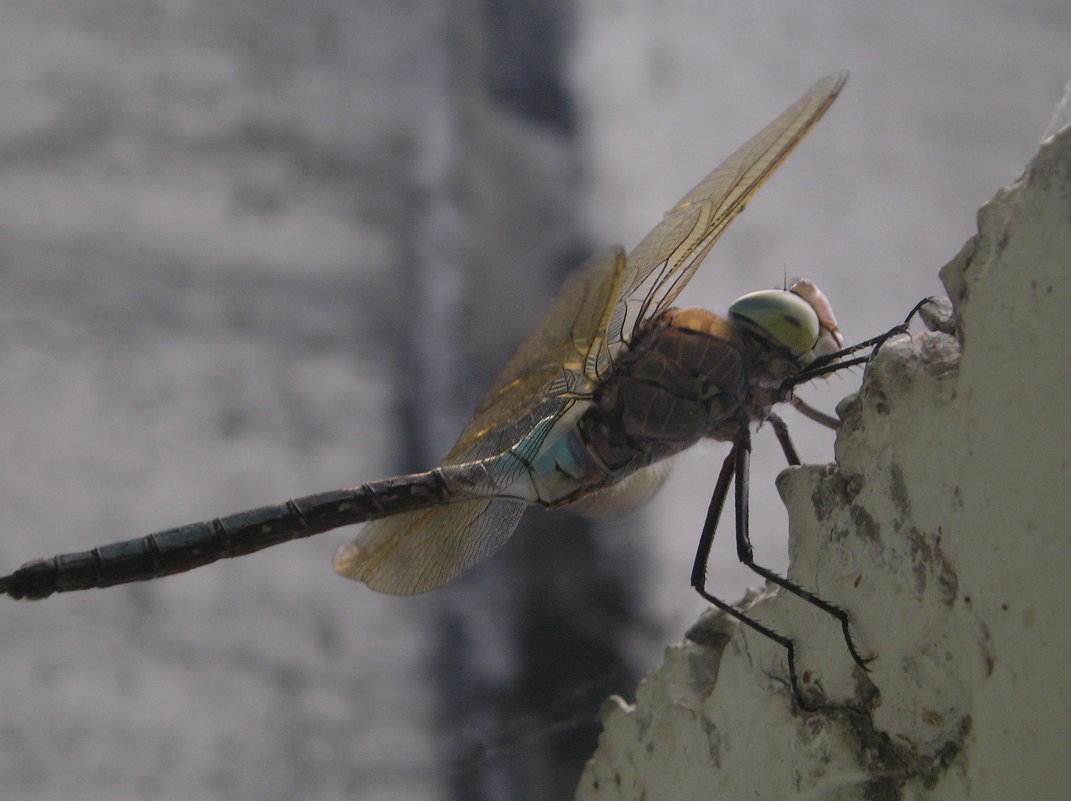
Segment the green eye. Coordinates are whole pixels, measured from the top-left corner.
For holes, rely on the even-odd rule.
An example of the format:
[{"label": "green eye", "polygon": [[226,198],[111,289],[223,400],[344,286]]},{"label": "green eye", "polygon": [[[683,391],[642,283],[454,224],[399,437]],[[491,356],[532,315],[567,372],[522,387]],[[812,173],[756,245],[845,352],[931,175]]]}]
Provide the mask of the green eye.
[{"label": "green eye", "polygon": [[729,307],[729,315],[745,320],[755,326],[774,343],[783,347],[798,355],[811,350],[819,337],[819,319],[814,309],[806,300],[791,292],[783,290],[763,290],[744,295]]}]

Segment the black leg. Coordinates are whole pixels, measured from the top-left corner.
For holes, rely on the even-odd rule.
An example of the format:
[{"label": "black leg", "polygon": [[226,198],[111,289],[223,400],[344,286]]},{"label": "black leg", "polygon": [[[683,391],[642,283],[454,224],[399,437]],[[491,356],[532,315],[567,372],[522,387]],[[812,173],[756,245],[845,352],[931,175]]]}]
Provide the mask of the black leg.
[{"label": "black leg", "polygon": [[788,428],[785,422],[776,413],[770,412],[766,418],[772,427],[789,465],[794,466],[800,465],[801,461],[789,434]]},{"label": "black leg", "polygon": [[700,587],[696,587],[696,591],[707,601],[725,613],[786,649],[790,687],[795,701],[805,711],[815,711],[821,706],[807,702],[800,689],[795,662],[795,646],[793,641],[789,638],[779,634],[738,610],[730,604],[719,599]]},{"label": "black leg", "polygon": [[[701,597],[722,611],[786,649],[790,686],[796,702],[802,708],[813,712],[817,707],[807,702],[800,689],[795,660],[795,645],[791,639],[781,635],[732,606],[711,594],[705,589],[706,569],[715,532],[727,496],[730,483],[739,463],[738,454],[741,450],[747,451],[750,446],[749,440],[734,444],[721,469],[708,510],[691,575],[691,584]],[[738,507],[737,513],[738,521],[740,512]],[[741,483],[738,476],[737,487]]]},{"label": "black leg", "polygon": [[[784,380],[780,386],[780,399],[784,401],[791,397],[792,391],[796,386],[833,373],[856,366],[865,364],[869,362],[873,354],[867,355],[830,363],[825,359],[816,360],[812,365],[798,373]],[[863,342],[852,348],[867,347]],[[850,352],[846,350],[841,353]]]},{"label": "black leg", "polygon": [[[890,329],[882,334],[836,352],[820,357],[812,362],[806,369],[784,381],[781,386],[781,396],[784,401],[790,398],[792,388],[800,384],[837,371],[868,362],[886,341],[895,336],[906,333],[911,322],[924,306],[934,301],[934,298],[928,297],[915,304],[901,324]],[[870,354],[841,361],[845,357],[870,347],[874,348]]]},{"label": "black leg", "polygon": [[796,644],[789,638],[777,633],[741,611],[734,606],[709,593],[706,588],[707,578],[707,563],[710,559],[710,548],[729,493],[729,484],[739,464],[738,452],[751,449],[750,437],[742,442],[736,442],[723,463],[710,502],[692,567],[692,587],[707,601],[750,628],[784,648],[788,655],[788,682],[798,705],[803,709],[814,711],[817,707],[808,703],[800,689],[799,678],[796,671]]},{"label": "black leg", "polygon": [[[763,578],[817,607],[840,621],[845,642],[854,661],[865,670],[867,662],[857,651],[850,631],[849,617],[846,611],[824,600],[788,579],[755,562],[749,535],[748,507],[749,501],[748,480],[750,453],[750,436],[745,432],[733,449],[735,460],[734,471],[736,475],[736,530],[738,558],[744,564]],[[787,426],[784,430],[785,440],[781,442],[784,449],[786,440],[791,451],[785,450],[790,462],[800,463],[787,437]]]},{"label": "black leg", "polygon": [[712,544],[728,492],[729,484],[733,477],[735,458],[735,445],[724,461],[717,480],[704,523],[691,575],[691,586],[703,594],[706,581],[706,571],[709,561]]},{"label": "black leg", "polygon": [[[721,468],[708,509],[691,574],[691,584],[700,596],[719,609],[786,649],[790,684],[794,698],[801,708],[811,711],[818,708],[805,700],[800,688],[795,661],[795,645],[791,639],[772,630],[706,590],[706,572],[715,533],[732,481],[735,489],[735,525],[738,559],[763,578],[817,607],[840,621],[844,640],[853,660],[866,671],[868,661],[859,654],[851,634],[847,612],[755,562],[749,534],[749,488],[750,434],[746,429],[734,443]],[[777,415],[771,414],[769,418],[789,464],[798,465],[800,461],[785,424]]]},{"label": "black leg", "polygon": [[811,406],[798,397],[789,398],[789,403],[802,414],[811,420],[835,431],[839,429],[840,423],[839,419],[817,409]]}]

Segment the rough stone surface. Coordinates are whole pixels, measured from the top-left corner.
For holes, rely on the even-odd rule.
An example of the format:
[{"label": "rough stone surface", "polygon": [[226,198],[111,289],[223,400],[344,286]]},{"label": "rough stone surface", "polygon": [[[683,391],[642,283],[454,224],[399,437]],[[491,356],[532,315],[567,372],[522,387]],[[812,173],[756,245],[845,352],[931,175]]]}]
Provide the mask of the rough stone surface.
[{"label": "rough stone surface", "polygon": [[1067,799],[1071,786],[1065,751],[1071,735],[1069,602],[1067,520],[1071,518],[1071,459],[1067,452],[1069,337],[1071,333],[1071,128],[1045,143],[1018,181],[998,193],[978,214],[978,232],[941,272],[953,312],[927,314],[932,331],[888,341],[868,367],[861,390],[841,403],[835,465],[790,468],[778,480],[791,516],[791,578],[851,613],[853,635],[862,652],[874,657],[866,674],[849,659],[836,623],[782,593],[770,593],[749,604],[753,615],[798,642],[801,682],[819,710],[798,710],[786,685],[785,653],[779,647],[712,614],[642,682],[632,705],[618,699],[606,706],[602,740],[581,781],[578,799],[820,798],[825,799]]}]

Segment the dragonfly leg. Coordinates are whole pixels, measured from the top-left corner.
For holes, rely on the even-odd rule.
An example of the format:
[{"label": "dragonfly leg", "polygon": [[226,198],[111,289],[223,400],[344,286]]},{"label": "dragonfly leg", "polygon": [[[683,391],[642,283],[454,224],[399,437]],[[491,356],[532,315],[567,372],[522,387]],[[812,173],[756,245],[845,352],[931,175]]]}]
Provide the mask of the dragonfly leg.
[{"label": "dragonfly leg", "polygon": [[[887,340],[907,332],[911,322],[921,311],[924,306],[937,302],[937,298],[927,297],[915,304],[902,323],[879,335],[833,353],[815,359],[806,369],[787,379],[781,384],[780,393],[783,400],[790,399],[794,387],[819,377],[830,374],[849,367],[867,363]],[[870,354],[849,359],[844,358],[867,348],[873,348]]]},{"label": "dragonfly leg", "polygon": [[[776,585],[819,608],[835,618],[840,622],[845,643],[854,661],[866,671],[868,660],[863,658],[857,650],[850,629],[850,619],[846,611],[828,602],[790,580],[755,562],[749,534],[749,487],[750,435],[746,430],[734,446],[732,454],[735,462],[733,470],[736,476],[735,487],[736,529],[737,551],[739,560],[754,572]],[[774,426],[790,464],[800,464],[788,437],[787,426],[778,419]]]},{"label": "dragonfly leg", "polygon": [[797,466],[801,464],[800,458],[791,439],[787,425],[781,417],[773,412],[767,414],[767,420],[771,425],[782,449],[789,465],[793,466]]},{"label": "dragonfly leg", "polygon": [[[849,349],[833,354],[827,359],[823,357],[812,362],[810,366],[783,381],[779,388],[781,401],[785,401],[792,397],[792,390],[797,386],[820,377],[826,376],[845,369],[868,363],[872,357],[873,353],[840,361],[830,363],[830,359],[836,358],[839,354],[848,354],[869,346],[867,343],[874,344],[872,340],[868,340]],[[881,340],[878,346],[890,337],[900,332],[897,328],[877,338]]]},{"label": "dragonfly leg", "polygon": [[800,397],[793,396],[789,402],[794,408],[807,418],[834,431],[838,430],[840,423],[839,419],[817,409],[804,401]]},{"label": "dragonfly leg", "polygon": [[691,585],[702,598],[727,614],[786,649],[790,687],[796,703],[805,710],[814,711],[817,707],[807,702],[800,689],[796,666],[794,641],[778,633],[710,593],[705,588],[707,566],[716,529],[737,464],[737,451],[740,446],[734,443],[733,447],[723,464],[711,499],[692,570]]}]

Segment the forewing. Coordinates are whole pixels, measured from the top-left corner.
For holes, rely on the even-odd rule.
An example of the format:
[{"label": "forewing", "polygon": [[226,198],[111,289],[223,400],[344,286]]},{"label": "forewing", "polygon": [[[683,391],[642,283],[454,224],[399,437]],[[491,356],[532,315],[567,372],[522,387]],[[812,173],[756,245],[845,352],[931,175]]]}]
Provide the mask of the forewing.
[{"label": "forewing", "polygon": [[609,331],[610,346],[629,341],[643,324],[668,308],[690,279],[707,253],[729,224],[744,208],[747,202],[831,105],[847,80],[847,72],[839,72],[822,79],[776,119],[736,151],[689,192],[636,247],[627,258],[620,299],[615,309]]},{"label": "forewing", "polygon": [[621,249],[616,248],[592,257],[571,274],[548,310],[507,362],[452,449],[444,459],[444,464],[455,464],[498,454],[511,446],[531,431],[536,422],[567,407],[575,397],[590,392],[593,375],[590,366],[598,352],[605,350],[607,328],[618,298],[626,260]]},{"label": "forewing", "polygon": [[[624,253],[618,248],[590,259],[572,275],[542,319],[511,357],[443,463],[456,464],[500,454],[526,436],[540,420],[562,413],[579,393],[590,392],[589,366],[605,348],[607,324],[620,293],[620,283],[624,268]],[[396,594],[413,594],[430,590],[458,576],[498,550],[512,534],[525,508],[522,502],[499,499],[469,499],[420,511],[397,514],[365,525],[352,542],[337,549],[333,564],[339,574],[361,581],[378,591]]]}]

